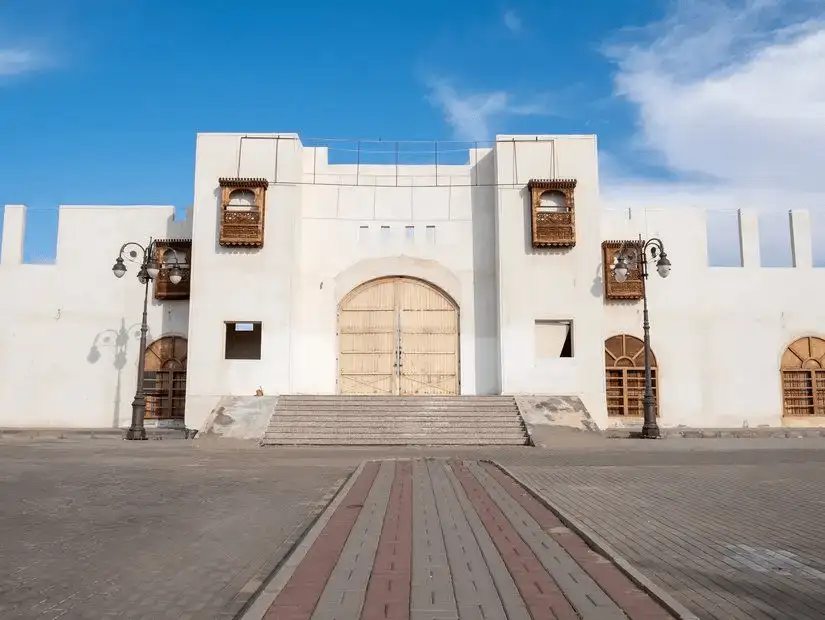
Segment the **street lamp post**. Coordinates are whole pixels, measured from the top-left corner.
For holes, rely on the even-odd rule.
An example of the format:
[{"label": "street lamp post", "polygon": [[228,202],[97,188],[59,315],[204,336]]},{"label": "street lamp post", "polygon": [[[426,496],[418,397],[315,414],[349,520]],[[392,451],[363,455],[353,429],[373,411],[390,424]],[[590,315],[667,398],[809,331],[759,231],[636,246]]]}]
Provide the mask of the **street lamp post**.
[{"label": "street lamp post", "polygon": [[[137,278],[144,288],[143,310],[140,331],[140,342],[138,356],[138,366],[136,390],[132,405],[132,413],[131,424],[125,436],[127,440],[147,440],[144,422],[146,407],[146,400],[144,391],[145,357],[146,342],[148,329],[147,318],[147,312],[150,281],[155,280],[163,268],[169,268],[169,279],[172,284],[177,284],[181,281],[183,276],[176,253],[172,249],[167,250],[161,258],[161,263],[156,258],[156,243],[150,238],[148,245],[144,246],[135,242],[124,243],[112,268],[113,273],[117,278],[121,278],[125,275],[127,268],[124,261],[124,257],[132,262],[139,264]],[[166,262],[170,255],[174,263]],[[131,248],[127,253],[127,248]]]},{"label": "street lamp post", "polygon": [[642,279],[644,349],[645,383],[643,402],[644,420],[641,437],[648,439],[660,439],[660,430],[657,424],[652,383],[650,333],[650,328],[646,290],[648,275],[648,263],[655,261],[658,274],[664,279],[670,274],[671,265],[661,240],[657,238],[652,238],[646,241],[640,235],[638,243],[628,248],[624,243],[619,250],[616,262],[613,268],[613,277],[618,282],[626,281],[630,268],[640,268]]}]

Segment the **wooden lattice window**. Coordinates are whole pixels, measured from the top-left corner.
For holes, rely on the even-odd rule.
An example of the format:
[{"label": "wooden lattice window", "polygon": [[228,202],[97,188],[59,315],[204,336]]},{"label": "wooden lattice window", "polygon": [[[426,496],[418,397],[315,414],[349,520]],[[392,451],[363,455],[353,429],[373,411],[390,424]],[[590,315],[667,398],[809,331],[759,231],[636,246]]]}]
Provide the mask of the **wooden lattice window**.
[{"label": "wooden lattice window", "polygon": [[145,354],[145,373],[144,388],[146,399],[146,419],[183,421],[185,406],[187,357],[188,345],[186,338],[176,336],[166,336],[157,340],[147,347]]},{"label": "wooden lattice window", "polygon": [[793,342],[784,352],[781,362],[781,367],[783,402],[783,414],[788,417],[809,416],[825,416],[825,346],[825,340],[818,337],[803,337]]},{"label": "wooden lattice window", "polygon": [[532,244],[535,247],[570,247],[576,244],[575,226],[575,213],[574,192],[576,185],[576,179],[534,179],[529,182],[531,201]]},{"label": "wooden lattice window", "polygon": [[[190,239],[160,239],[155,242],[155,258],[162,267],[155,281],[155,298],[159,300],[187,300],[190,296],[190,272],[192,243]],[[173,266],[179,267],[182,278],[178,284],[173,284],[169,277]],[[177,262],[171,257],[171,250],[177,258]]]},{"label": "wooden lattice window", "polygon": [[629,263],[627,278],[624,282],[617,282],[613,275],[613,267],[616,262],[619,251],[624,247],[624,251],[641,251],[641,244],[637,241],[619,241],[611,240],[602,242],[602,250],[604,289],[606,299],[615,300],[637,300],[643,298],[644,282],[638,263]]},{"label": "wooden lattice window", "polygon": [[[614,336],[606,340],[605,346],[606,387],[608,415],[620,417],[644,417],[643,401],[645,381],[644,360],[644,341],[632,336],[623,334]],[[658,369],[656,359],[651,350],[651,374],[655,409],[658,417],[659,411]]]},{"label": "wooden lattice window", "polygon": [[221,187],[221,213],[219,243],[223,246],[252,247],[262,248],[264,241],[265,207],[266,191],[268,187],[268,180],[260,178],[220,178],[219,182]]}]

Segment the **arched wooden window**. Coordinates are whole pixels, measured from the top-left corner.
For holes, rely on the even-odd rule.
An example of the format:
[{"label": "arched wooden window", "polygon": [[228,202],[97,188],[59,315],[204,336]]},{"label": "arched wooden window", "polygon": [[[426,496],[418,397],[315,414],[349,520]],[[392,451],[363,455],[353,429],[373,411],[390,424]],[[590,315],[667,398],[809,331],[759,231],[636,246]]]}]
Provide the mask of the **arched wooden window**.
[{"label": "arched wooden window", "polygon": [[223,178],[219,179],[221,189],[221,210],[219,243],[223,246],[251,247],[258,248],[263,247],[264,238],[265,206],[266,193],[269,185],[268,180],[261,178]]},{"label": "arched wooden window", "polygon": [[255,193],[251,190],[247,189],[235,189],[229,195],[229,200],[227,208],[231,210],[236,210],[249,211],[257,209],[257,205]]},{"label": "arched wooden window", "polygon": [[531,179],[528,184],[531,202],[532,238],[532,247],[572,247],[576,244],[574,194],[577,183],[575,179]]},{"label": "arched wooden window", "polygon": [[554,190],[548,190],[541,193],[539,197],[539,212],[558,212],[565,213],[569,211],[569,207],[567,205],[567,198],[563,192]]},{"label": "arched wooden window", "polygon": [[782,357],[781,366],[783,401],[783,412],[785,416],[820,416],[825,415],[825,359],[825,342],[822,338],[809,336],[794,341],[785,351]]},{"label": "arched wooden window", "polygon": [[[605,343],[606,388],[608,415],[622,417],[642,417],[645,378],[644,365],[644,341],[632,336],[623,334],[609,337]],[[658,376],[656,359],[651,350],[651,374],[656,412],[658,416]]]},{"label": "arched wooden window", "polygon": [[145,378],[144,387],[146,398],[146,418],[158,420],[177,420],[182,422],[184,418],[186,383],[187,356],[188,344],[185,338],[177,336],[166,336],[155,341],[146,348],[145,355]]}]

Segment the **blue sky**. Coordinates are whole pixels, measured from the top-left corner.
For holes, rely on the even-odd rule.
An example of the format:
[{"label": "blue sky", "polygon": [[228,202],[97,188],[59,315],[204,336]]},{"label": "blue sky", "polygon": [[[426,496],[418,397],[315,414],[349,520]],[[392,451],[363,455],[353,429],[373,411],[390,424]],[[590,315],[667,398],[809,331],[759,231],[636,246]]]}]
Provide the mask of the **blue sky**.
[{"label": "blue sky", "polygon": [[[598,133],[605,198],[623,204],[664,203],[676,198],[723,208],[752,205],[777,208],[775,196],[789,182],[800,195],[782,208],[811,205],[825,193],[824,182],[787,160],[820,154],[825,133],[825,88],[825,42],[821,7],[809,0],[684,0],[470,1],[397,3],[383,1],[286,3],[257,0],[6,0],[0,3],[0,202],[29,205],[27,259],[52,256],[57,204],[173,204],[182,209],[191,204],[195,134],[199,131],[296,132],[305,138],[489,139],[496,133]],[[788,91],[792,105],[763,84],[766,77],[782,83],[791,68],[813,87]],[[753,140],[767,129],[789,137]],[[756,95],[765,109],[750,113]]]}]

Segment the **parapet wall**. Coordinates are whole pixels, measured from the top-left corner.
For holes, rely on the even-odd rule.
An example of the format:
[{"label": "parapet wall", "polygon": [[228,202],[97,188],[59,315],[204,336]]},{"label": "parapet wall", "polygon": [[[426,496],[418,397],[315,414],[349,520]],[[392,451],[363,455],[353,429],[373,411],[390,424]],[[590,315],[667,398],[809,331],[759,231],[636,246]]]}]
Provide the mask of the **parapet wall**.
[{"label": "parapet wall", "polygon": [[[127,275],[119,280],[110,271],[122,243],[129,241],[145,244],[152,237],[189,237],[190,220],[175,221],[173,207],[61,207],[56,260],[54,264],[22,264],[26,216],[25,206],[14,205],[5,207],[0,275],[0,315],[6,327],[0,334],[0,426],[109,428],[128,425],[138,353],[138,342],[144,289],[136,279],[137,265],[127,262]],[[163,335],[188,335],[188,301],[157,303],[152,299],[148,310],[149,342]]]},{"label": "parapet wall", "polygon": [[[778,426],[789,421],[782,419],[780,360],[787,347],[799,337],[825,335],[825,324],[821,309],[825,303],[825,269],[813,268],[810,217],[806,211],[790,211],[793,267],[761,268],[758,213],[744,209],[738,213],[741,267],[713,267],[708,265],[707,220],[704,211],[688,208],[604,211],[601,235],[606,239],[661,238],[673,265],[670,277],[661,280],[653,269],[647,287],[650,308],[651,342],[659,367],[661,421],[668,426]],[[642,302],[605,302],[605,337],[622,333],[642,337]]]},{"label": "parapet wall", "polygon": [[[714,262],[714,253],[729,258],[726,267],[758,268],[777,263],[777,253],[788,255],[778,257],[782,266],[808,269],[814,266],[814,246],[815,236],[810,211],[802,209],[792,209],[786,212],[767,213],[756,209],[741,209],[725,211],[694,208],[663,207],[656,209],[647,208],[607,209],[603,211],[602,230],[604,238],[619,239],[630,238],[641,233],[645,238],[662,235],[677,243],[679,238],[689,239],[690,258],[702,258],[703,265],[712,268],[723,266]],[[729,225],[735,223],[735,231],[718,220],[719,215],[728,215]],[[772,216],[770,221],[759,220],[766,215]]]},{"label": "parapet wall", "polygon": [[[73,264],[94,259],[102,253],[113,257],[119,248],[110,247],[126,241],[148,242],[150,236],[156,238],[191,238],[191,213],[184,219],[176,219],[174,206],[78,206],[72,205],[58,207],[58,226],[55,264],[65,262]],[[5,205],[3,213],[2,242],[0,246],[0,265],[23,265],[24,247],[27,224],[27,208],[23,205]],[[38,244],[46,241],[38,239]]]}]

